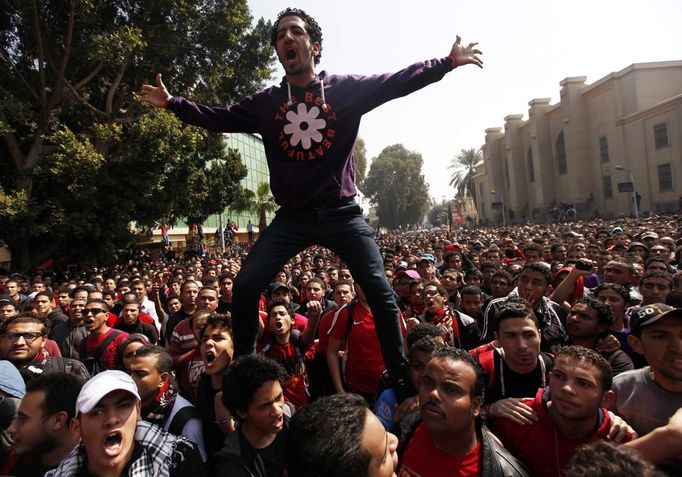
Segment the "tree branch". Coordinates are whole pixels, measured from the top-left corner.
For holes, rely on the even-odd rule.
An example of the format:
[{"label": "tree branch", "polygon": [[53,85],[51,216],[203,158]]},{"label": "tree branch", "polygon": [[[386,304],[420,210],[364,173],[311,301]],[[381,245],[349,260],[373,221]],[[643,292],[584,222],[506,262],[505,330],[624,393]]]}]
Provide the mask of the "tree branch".
[{"label": "tree branch", "polygon": [[[9,151],[15,165],[18,170],[21,168],[24,158],[24,156],[19,147],[14,134],[10,132],[3,135],[7,144]],[[1,110],[0,113],[0,120],[7,123],[7,118]]]},{"label": "tree branch", "polygon": [[10,59],[0,52],[0,56],[6,63],[10,65],[11,69],[15,72],[21,81],[36,101],[40,102],[40,98],[36,92],[33,89],[30,84],[25,78],[20,71],[14,64]]},{"label": "tree branch", "polygon": [[116,75],[108,92],[105,105],[105,112],[109,115],[111,115],[113,110],[113,102],[114,96],[123,77],[127,68],[130,57],[129,53],[125,58],[116,74]]},{"label": "tree branch", "polygon": [[99,62],[96,66],[90,73],[79,82],[75,84],[72,88],[77,91],[81,89],[83,87],[94,78],[97,74],[102,69],[103,63]]},{"label": "tree branch", "polygon": [[42,105],[47,102],[46,89],[46,83],[44,63],[44,49],[37,5],[35,0],[32,1],[33,12],[33,27],[34,35],[38,51],[39,82],[39,93]]}]

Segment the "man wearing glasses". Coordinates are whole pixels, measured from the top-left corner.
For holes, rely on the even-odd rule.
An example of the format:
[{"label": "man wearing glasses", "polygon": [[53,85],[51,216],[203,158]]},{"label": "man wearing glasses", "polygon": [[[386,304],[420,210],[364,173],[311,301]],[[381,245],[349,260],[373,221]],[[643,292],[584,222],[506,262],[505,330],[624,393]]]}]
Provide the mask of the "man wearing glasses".
[{"label": "man wearing glasses", "polygon": [[89,375],[83,365],[77,360],[55,356],[51,356],[45,348],[46,336],[46,325],[44,320],[30,315],[19,315],[8,320],[4,324],[0,341],[0,357],[13,363],[20,372],[26,382],[34,377],[55,372],[68,372],[88,379]]},{"label": "man wearing glasses", "polygon": [[119,347],[128,335],[126,332],[111,328],[107,325],[107,319],[109,308],[103,300],[89,300],[83,310],[83,319],[88,335],[80,344],[79,356],[81,360],[92,376],[108,369],[119,369],[121,364],[119,357]]}]

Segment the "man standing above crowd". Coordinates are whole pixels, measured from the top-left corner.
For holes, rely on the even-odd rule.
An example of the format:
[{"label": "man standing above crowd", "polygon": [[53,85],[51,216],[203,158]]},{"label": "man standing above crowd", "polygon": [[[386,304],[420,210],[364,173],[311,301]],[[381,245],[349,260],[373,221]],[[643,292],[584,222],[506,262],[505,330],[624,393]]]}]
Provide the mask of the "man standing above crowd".
[{"label": "man standing above crowd", "polygon": [[169,94],[159,74],[155,85],[142,85],[142,100],[158,107],[168,108],[184,121],[217,132],[258,132],[263,137],[270,173],[272,193],[280,207],[275,218],[253,247],[235,282],[233,310],[235,317],[235,350],[238,355],[253,352],[258,328],[258,299],[261,290],[290,257],[313,243],[327,247],[344,258],[357,282],[366,290],[370,306],[374,311],[384,358],[402,398],[408,394],[407,362],[403,354],[398,311],[395,298],[383,272],[383,260],[374,239],[374,231],[364,222],[361,209],[355,202],[356,189],[354,181],[353,149],[362,115],[390,100],[406,95],[440,79],[455,67],[470,64],[482,66],[475,42],[463,47],[458,36],[448,57],[414,64],[397,73],[367,77],[350,75],[338,76],[314,72],[322,53],[322,33],[316,21],[302,10],[288,9],[280,13],[272,28],[271,42],[285,71],[285,77],[281,84],[256,93],[240,103],[220,108],[206,107]]}]

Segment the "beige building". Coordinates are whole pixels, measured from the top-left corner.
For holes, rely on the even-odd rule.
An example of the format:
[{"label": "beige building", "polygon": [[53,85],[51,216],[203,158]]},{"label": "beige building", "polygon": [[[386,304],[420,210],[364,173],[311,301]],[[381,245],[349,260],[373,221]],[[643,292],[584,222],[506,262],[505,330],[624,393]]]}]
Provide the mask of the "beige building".
[{"label": "beige building", "polygon": [[489,223],[533,221],[547,221],[552,208],[574,205],[580,218],[591,218],[596,210],[603,216],[614,216],[634,213],[633,193],[628,188],[632,176],[637,193],[641,196],[639,211],[643,213],[677,213],[678,201],[682,193],[682,61],[637,63],[588,85],[584,76],[566,78],[560,82],[560,102],[551,105],[549,97],[530,100],[527,120],[520,114],[506,116],[504,126],[486,129],[483,161],[476,176],[480,218]]}]

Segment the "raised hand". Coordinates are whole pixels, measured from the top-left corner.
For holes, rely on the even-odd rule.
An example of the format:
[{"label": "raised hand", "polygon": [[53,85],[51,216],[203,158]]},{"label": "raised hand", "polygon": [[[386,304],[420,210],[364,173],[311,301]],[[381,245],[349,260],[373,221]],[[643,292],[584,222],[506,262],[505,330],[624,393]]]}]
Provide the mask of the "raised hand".
[{"label": "raised hand", "polygon": [[477,42],[471,43],[465,46],[461,44],[461,37],[458,35],[449,55],[455,67],[456,67],[468,64],[474,64],[482,69],[483,63],[477,55],[482,55],[481,51],[475,48],[478,43]]},{"label": "raised hand", "polygon": [[166,108],[171,97],[165,85],[162,80],[162,76],[159,72],[156,76],[156,86],[144,84],[141,89],[141,97],[143,102],[157,107]]}]

